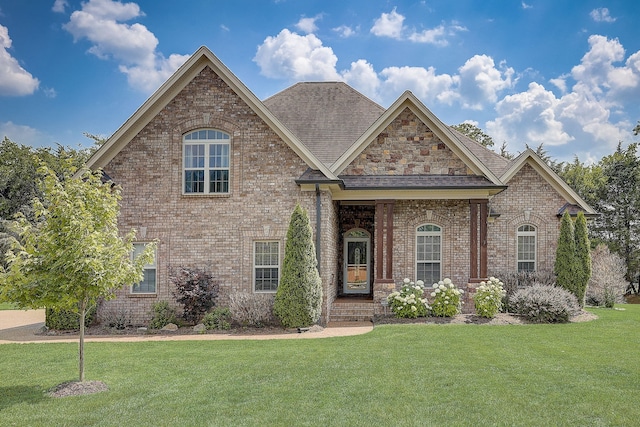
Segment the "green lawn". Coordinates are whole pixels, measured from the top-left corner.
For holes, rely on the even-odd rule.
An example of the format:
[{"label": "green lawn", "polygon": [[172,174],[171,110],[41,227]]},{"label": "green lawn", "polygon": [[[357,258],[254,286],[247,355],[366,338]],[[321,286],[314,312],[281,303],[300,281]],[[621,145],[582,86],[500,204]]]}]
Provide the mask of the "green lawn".
[{"label": "green lawn", "polygon": [[0,310],[10,310],[15,309],[15,308],[14,304],[5,302],[1,302],[3,303],[0,303]]},{"label": "green lawn", "polygon": [[546,425],[583,426],[638,425],[640,406],[636,403],[640,388],[639,352],[640,346],[640,305],[626,305],[624,311],[597,309],[598,320],[584,323],[559,325],[384,325],[363,336],[306,340],[153,342],[141,343],[86,343],[86,379],[106,381],[111,390],[101,394],[57,399],[46,397],[42,391],[76,377],[76,344],[13,344],[0,346],[0,422],[3,426],[100,425],[155,426],[184,425],[373,426],[407,425],[442,426],[535,426]]}]

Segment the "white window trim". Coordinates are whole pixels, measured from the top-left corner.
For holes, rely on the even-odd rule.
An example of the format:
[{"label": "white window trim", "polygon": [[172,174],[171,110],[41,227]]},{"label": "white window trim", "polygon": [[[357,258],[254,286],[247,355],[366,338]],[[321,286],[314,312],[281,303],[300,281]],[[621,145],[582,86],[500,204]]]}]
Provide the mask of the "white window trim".
[{"label": "white window trim", "polygon": [[[532,271],[537,271],[537,248],[538,242],[537,233],[538,227],[532,224],[521,224],[516,230],[516,271],[520,272],[519,265],[521,262],[525,262],[529,263],[533,261],[534,267]],[[533,260],[520,260],[519,239],[521,237],[526,237],[529,236],[534,236],[534,256]],[[524,226],[529,226],[535,229],[532,231],[520,231],[520,228]]]},{"label": "white window trim", "polygon": [[[182,136],[182,167],[181,171],[182,175],[182,194],[186,196],[227,196],[231,194],[232,183],[231,164],[231,137],[229,133],[215,129],[199,129],[188,132]],[[185,161],[186,147],[189,145],[204,145],[205,149],[204,156],[204,167],[200,168],[186,167]],[[228,148],[228,160],[229,164],[227,168],[209,167],[209,161],[210,151],[211,147],[216,145],[226,145]],[[204,170],[204,192],[187,192],[185,187],[186,185],[186,176],[185,172],[189,170]],[[214,170],[224,170],[228,171],[228,191],[224,192],[211,192],[210,185],[209,172]],[[220,132],[228,136],[228,139],[197,139],[187,140],[186,136],[201,130]]]},{"label": "white window trim", "polygon": [[[273,294],[277,292],[277,286],[275,290],[256,290],[256,270],[259,268],[277,268],[278,272],[277,281],[278,279],[278,287],[280,283],[281,273],[281,243],[279,240],[269,239],[261,239],[259,240],[254,240],[253,242],[252,283],[252,288],[254,293],[267,294]],[[277,265],[256,265],[256,243],[277,243],[278,247]]]},{"label": "white window trim", "polygon": [[[418,268],[419,263],[425,264],[426,263],[436,264],[436,263],[440,265],[440,276],[439,280],[442,280],[443,268],[443,259],[442,255],[443,245],[443,228],[437,224],[429,223],[421,224],[415,228],[415,232],[416,232],[414,241],[415,261],[414,265],[416,278],[417,278]],[[423,260],[418,260],[418,238],[423,236],[436,236],[440,238],[440,243],[439,260],[435,262],[431,261],[427,262]],[[419,228],[424,226],[429,225],[434,226],[439,228],[439,231],[418,231]],[[431,283],[425,283],[426,287],[432,285]]]},{"label": "white window trim", "polygon": [[[157,256],[157,249],[158,248],[154,249],[154,254],[152,263],[144,265],[143,270],[155,270],[155,282],[154,286],[155,290],[154,292],[146,292],[134,291],[135,284],[130,286],[130,294],[135,295],[157,295],[158,291],[158,279]],[[134,242],[133,245],[146,245],[151,242]],[[135,251],[131,253],[131,259],[133,260],[134,255]]]}]

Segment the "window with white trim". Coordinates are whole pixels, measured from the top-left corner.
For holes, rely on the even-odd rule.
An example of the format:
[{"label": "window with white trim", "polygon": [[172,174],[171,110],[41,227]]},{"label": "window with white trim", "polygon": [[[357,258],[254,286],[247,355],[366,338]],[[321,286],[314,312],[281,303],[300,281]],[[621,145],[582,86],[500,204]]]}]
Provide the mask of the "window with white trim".
[{"label": "window with white trim", "polygon": [[[131,293],[138,294],[154,294],[157,292],[156,281],[156,273],[157,269],[156,264],[156,255],[155,252],[152,262],[144,266],[143,275],[143,280],[131,287]],[[146,246],[146,243],[133,243],[134,249],[132,255],[132,259],[134,259],[143,252]]]},{"label": "window with white trim", "polygon": [[422,280],[428,286],[441,280],[442,262],[442,228],[433,224],[424,224],[416,228],[416,280]]},{"label": "window with white trim", "polygon": [[230,170],[230,137],[227,133],[215,130],[197,130],[184,135],[183,140],[183,189],[185,194],[229,194]]},{"label": "window with white trim", "polygon": [[537,232],[535,226],[527,224],[520,226],[517,230],[517,271],[531,272],[536,270],[536,237]]},{"label": "window with white trim", "polygon": [[280,266],[279,241],[254,241],[254,288],[255,292],[274,292],[278,289]]}]

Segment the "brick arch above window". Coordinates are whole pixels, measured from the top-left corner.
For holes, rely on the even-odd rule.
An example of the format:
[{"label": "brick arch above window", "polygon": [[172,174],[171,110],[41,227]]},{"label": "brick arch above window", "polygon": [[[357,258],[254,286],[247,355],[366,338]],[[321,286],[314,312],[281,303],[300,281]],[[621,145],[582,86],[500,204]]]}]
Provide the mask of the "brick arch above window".
[{"label": "brick arch above window", "polygon": [[184,195],[230,195],[232,136],[226,132],[213,128],[204,128],[191,131],[182,136],[182,190]]}]

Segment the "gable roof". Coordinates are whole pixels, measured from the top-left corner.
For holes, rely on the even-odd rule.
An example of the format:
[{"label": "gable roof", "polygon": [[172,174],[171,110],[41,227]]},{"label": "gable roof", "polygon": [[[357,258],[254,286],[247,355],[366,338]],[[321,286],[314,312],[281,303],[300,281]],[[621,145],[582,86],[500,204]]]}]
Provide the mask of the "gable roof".
[{"label": "gable roof", "polygon": [[313,169],[321,170],[328,178],[335,178],[332,172],[284,125],[273,114],[207,47],[202,46],[163,84],[146,101],[91,157],[86,164],[91,168],[103,167],[119,153],[174,97],[206,67],[210,67],[275,133],[304,161]]},{"label": "gable roof", "polygon": [[337,160],[339,156],[383,114],[385,109],[370,99],[343,82],[303,82],[294,85],[263,101],[269,110],[284,124],[326,165],[330,165]]},{"label": "gable roof", "polygon": [[523,166],[527,164],[534,168],[563,198],[573,205],[577,205],[583,209],[585,213],[591,215],[597,215],[596,211],[591,207],[567,184],[531,149],[528,148],[511,162],[499,179],[506,184],[521,170]]},{"label": "gable roof", "polygon": [[496,185],[501,185],[500,179],[464,144],[460,140],[449,127],[445,125],[414,95],[409,91],[405,91],[336,161],[331,166],[332,173],[338,174],[346,168],[371,142],[381,132],[407,107],[430,128],[432,132],[454,152],[465,164],[470,169],[476,174],[485,176],[490,182]]}]

